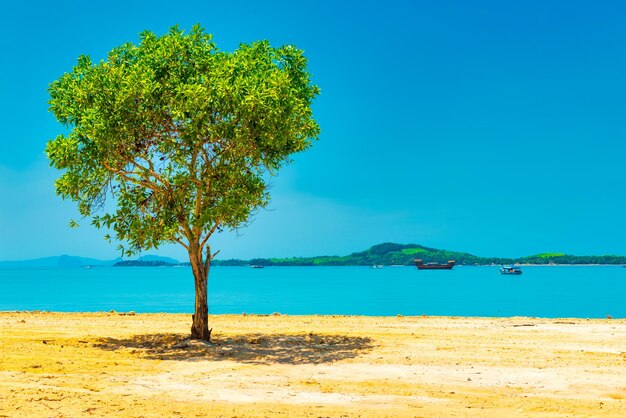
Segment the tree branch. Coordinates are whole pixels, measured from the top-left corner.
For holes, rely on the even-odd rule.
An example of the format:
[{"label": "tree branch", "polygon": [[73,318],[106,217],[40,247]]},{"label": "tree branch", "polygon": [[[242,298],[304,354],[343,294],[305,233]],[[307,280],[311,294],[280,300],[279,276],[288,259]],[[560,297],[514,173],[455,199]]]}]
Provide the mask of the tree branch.
[{"label": "tree branch", "polygon": [[204,263],[204,271],[207,276],[208,276],[208,272],[210,267],[210,262],[212,258],[211,255],[210,246],[207,246],[206,251],[206,257]]},{"label": "tree branch", "polygon": [[155,184],[149,182],[143,181],[139,178],[131,177],[139,175],[137,173],[113,168],[105,161],[103,165],[109,172],[113,174],[118,175],[124,179],[132,183],[143,186],[156,192],[162,192]]},{"label": "tree branch", "polygon": [[[198,220],[200,216],[201,207],[202,201],[202,196],[199,187],[197,187],[200,182],[197,177],[197,173],[196,166],[198,155],[197,149],[193,154],[190,163],[188,167],[192,178],[196,185],[195,207],[194,210],[194,220]],[[197,230],[198,225],[194,226],[194,230]]]},{"label": "tree branch", "polygon": [[187,250],[189,250],[190,247],[181,240],[177,238],[173,238],[173,242],[174,241],[178,243],[182,246]]},{"label": "tree branch", "polygon": [[194,236],[191,230],[187,224],[180,217],[178,218],[180,225],[180,226],[183,230],[183,235],[186,236],[189,242],[190,243],[194,241]]},{"label": "tree branch", "polygon": [[216,222],[214,225],[202,241],[200,245],[200,248],[203,248],[206,243],[211,236],[219,226],[220,224],[220,222]]},{"label": "tree branch", "polygon": [[141,159],[148,163],[149,167],[145,167],[139,164],[135,160],[130,160],[129,163],[143,172],[137,174],[140,174],[149,182],[150,175],[151,176],[162,184],[165,189],[171,189],[171,184],[167,181],[162,178],[154,169],[152,162],[145,156],[141,156]]}]

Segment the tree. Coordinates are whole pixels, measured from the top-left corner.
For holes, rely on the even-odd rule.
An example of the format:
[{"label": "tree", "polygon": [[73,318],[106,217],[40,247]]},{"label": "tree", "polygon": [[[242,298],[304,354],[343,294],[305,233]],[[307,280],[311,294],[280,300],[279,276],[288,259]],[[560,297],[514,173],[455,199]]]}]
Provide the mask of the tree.
[{"label": "tree", "polygon": [[303,52],[293,46],[271,47],[267,41],[244,44],[231,53],[218,50],[212,39],[199,25],[186,34],[176,26],[160,37],[149,31],[141,32],[139,44],[126,43],[112,50],[106,59],[94,64],[88,56],[79,57],[77,65],[49,86],[50,110],[69,131],[48,142],[46,152],[52,166],[64,172],[55,182],[56,192],[63,198],[77,202],[80,214],[98,228],[107,227],[114,232],[123,253],[129,255],[167,243],[178,243],[187,250],[195,281],[196,299],[191,331],[192,338],[211,340],[208,325],[207,283],[212,258],[218,253],[211,250],[209,238],[225,229],[236,229],[246,224],[254,212],[269,203],[268,182],[294,153],[307,149],[318,135],[319,128],[312,115],[311,104],[320,89],[311,82]]}]

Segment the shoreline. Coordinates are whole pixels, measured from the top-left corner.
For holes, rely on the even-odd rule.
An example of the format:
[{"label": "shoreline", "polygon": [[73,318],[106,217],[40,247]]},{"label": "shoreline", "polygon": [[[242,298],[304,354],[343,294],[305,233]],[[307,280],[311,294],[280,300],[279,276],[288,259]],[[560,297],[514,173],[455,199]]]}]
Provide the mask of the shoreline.
[{"label": "shoreline", "polygon": [[606,319],[507,317],[502,318],[413,316],[367,317],[362,316],[210,315],[214,338],[213,345],[187,340],[191,322],[189,314],[70,313],[21,311],[0,313],[0,415],[15,416],[208,416],[424,416],[601,416],[617,417],[626,415],[626,320]]},{"label": "shoreline", "polygon": [[[411,319],[426,318],[448,320],[470,320],[474,319],[479,320],[527,319],[552,321],[565,320],[593,321],[606,320],[626,321],[626,317],[607,315],[599,317],[581,317],[567,316],[553,317],[520,315],[506,316],[487,316],[483,315],[479,316],[455,315],[430,315],[426,314],[416,315],[406,315],[402,314],[384,315],[340,314],[293,314],[277,312],[269,313],[247,313],[223,313],[215,314],[209,313],[209,319],[213,318],[228,317],[270,317],[303,318],[313,317],[320,318],[358,318],[371,319],[404,318]],[[68,314],[83,315],[102,315],[107,316],[116,315],[120,316],[157,315],[161,315],[182,316],[191,317],[192,313],[180,312],[165,312],[119,311],[115,310],[103,311],[52,311],[35,309],[36,310],[0,310],[0,316],[4,314],[55,314],[64,315]]]},{"label": "shoreline", "polygon": [[[141,265],[139,264],[133,265],[90,265],[70,266],[48,265],[16,265],[10,264],[4,265],[0,264],[0,269],[82,269],[119,268],[190,268],[190,265],[186,264]],[[608,267],[626,267],[625,263],[606,263],[602,264],[594,263],[572,264],[544,263],[538,264],[516,263],[512,264],[522,266],[535,266],[558,267],[571,266]],[[307,265],[274,264],[270,265],[264,265],[263,268],[284,267],[302,267],[306,268],[313,267],[355,267],[372,268],[371,264],[335,265],[330,264],[314,265]],[[463,264],[457,263],[454,267],[498,267],[504,265],[509,265],[512,263],[492,264]],[[225,265],[217,263],[210,266],[217,268],[251,268],[251,265]],[[416,267],[412,264],[375,264],[390,268],[405,267]]]}]

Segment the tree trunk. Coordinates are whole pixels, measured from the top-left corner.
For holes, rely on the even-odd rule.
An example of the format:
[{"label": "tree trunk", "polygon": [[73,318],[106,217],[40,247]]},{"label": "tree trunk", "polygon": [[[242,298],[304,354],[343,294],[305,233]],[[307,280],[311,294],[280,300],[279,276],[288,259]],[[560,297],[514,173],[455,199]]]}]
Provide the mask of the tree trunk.
[{"label": "tree trunk", "polygon": [[198,339],[206,341],[210,341],[211,337],[211,331],[208,327],[208,309],[207,286],[210,263],[209,259],[205,266],[202,259],[202,252],[198,249],[190,248],[189,255],[195,282],[195,313],[192,317],[191,338]]}]

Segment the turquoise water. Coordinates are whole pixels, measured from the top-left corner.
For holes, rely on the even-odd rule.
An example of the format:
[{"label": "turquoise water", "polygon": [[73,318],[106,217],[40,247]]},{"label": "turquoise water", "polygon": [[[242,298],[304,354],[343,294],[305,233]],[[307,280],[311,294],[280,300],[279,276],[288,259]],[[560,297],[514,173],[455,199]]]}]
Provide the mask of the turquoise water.
[{"label": "turquoise water", "polygon": [[[388,315],[511,316],[566,317],[626,317],[626,269],[619,266],[575,267],[525,267],[522,276],[501,276],[496,267],[470,267],[458,266],[449,271],[419,271],[413,267],[387,267],[380,269],[361,267],[270,267],[263,269],[236,267],[213,267],[209,280],[209,309],[211,313],[252,313]],[[193,279],[190,268],[127,268],[63,269],[0,268],[0,310],[99,311],[172,312],[189,313],[193,311],[194,295]]]}]

